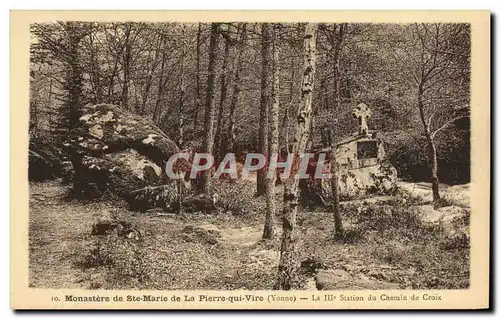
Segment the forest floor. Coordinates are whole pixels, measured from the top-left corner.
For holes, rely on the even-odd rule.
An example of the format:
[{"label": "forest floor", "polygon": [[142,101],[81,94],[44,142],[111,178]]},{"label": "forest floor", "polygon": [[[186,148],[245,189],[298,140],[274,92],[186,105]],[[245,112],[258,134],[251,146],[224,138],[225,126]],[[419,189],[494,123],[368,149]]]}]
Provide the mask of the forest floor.
[{"label": "forest floor", "polygon": [[[227,289],[272,289],[276,278],[280,244],[281,220],[276,218],[275,239],[262,241],[265,200],[251,195],[254,184],[229,184],[225,186],[221,204],[226,212],[213,215],[197,214],[143,214],[129,211],[125,203],[113,201],[84,201],[67,198],[69,186],[57,181],[30,184],[30,223],[29,251],[30,257],[29,282],[32,287],[50,288],[191,290],[198,289],[222,290]],[[365,278],[374,290],[387,284],[404,289],[452,289],[467,288],[469,284],[469,247],[446,244],[450,240],[441,234],[439,228],[422,223],[416,219],[410,205],[425,206],[430,188],[428,184],[401,183],[406,195],[415,187],[421,196],[391,196],[378,203],[376,199],[341,203],[345,236],[342,240],[333,239],[333,216],[323,209],[303,209],[298,215],[298,228],[297,261],[302,264],[295,285],[296,289],[316,289],[315,275],[320,269],[341,270],[357,278]],[[141,230],[142,240],[136,240],[115,236],[91,236],[92,226],[103,213],[111,215],[116,219],[131,222]],[[343,288],[357,289],[354,283]]]}]

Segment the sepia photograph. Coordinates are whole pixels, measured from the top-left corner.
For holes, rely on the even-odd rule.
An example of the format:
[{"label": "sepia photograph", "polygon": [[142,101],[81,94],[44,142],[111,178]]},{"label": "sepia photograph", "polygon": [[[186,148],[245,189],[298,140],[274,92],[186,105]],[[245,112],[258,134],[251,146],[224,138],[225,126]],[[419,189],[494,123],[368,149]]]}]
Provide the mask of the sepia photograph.
[{"label": "sepia photograph", "polygon": [[[91,291],[286,291],[313,292],[329,291],[330,295],[321,295],[322,303],[368,301],[355,291],[377,293],[377,301],[410,301],[403,291],[420,292],[421,299],[435,301],[442,297],[425,291],[468,291],[471,287],[471,224],[489,216],[488,208],[480,213],[470,208],[474,189],[471,159],[472,115],[476,106],[489,117],[489,106],[471,102],[472,23],[466,21],[360,22],[347,16],[339,22],[233,20],[165,21],[63,19],[29,22],[29,99],[26,166],[29,191],[29,211],[27,215],[27,277],[29,289],[83,289],[87,294],[67,294],[57,297],[68,303],[95,301]],[[230,303],[259,301],[259,295],[234,296]],[[162,302],[164,297],[140,294],[141,302]],[[190,301],[227,301],[208,295],[198,295]],[[290,301],[277,294],[268,301]]]}]

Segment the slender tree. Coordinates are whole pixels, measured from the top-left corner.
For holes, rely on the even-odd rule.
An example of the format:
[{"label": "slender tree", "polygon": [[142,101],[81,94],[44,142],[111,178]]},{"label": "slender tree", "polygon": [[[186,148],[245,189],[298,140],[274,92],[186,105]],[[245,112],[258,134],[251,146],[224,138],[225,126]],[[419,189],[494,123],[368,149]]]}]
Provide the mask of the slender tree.
[{"label": "slender tree", "polygon": [[193,131],[195,136],[196,136],[198,125],[198,115],[201,104],[201,89],[200,84],[201,70],[200,66],[201,62],[201,47],[202,43],[201,38],[202,28],[202,24],[198,22],[198,28],[196,40],[196,93],[195,108],[193,116],[194,116],[193,123]]},{"label": "slender tree", "polygon": [[228,33],[224,33],[224,53],[222,65],[222,71],[220,75],[220,96],[218,113],[215,133],[214,152],[220,160],[221,148],[222,129],[224,125],[224,107],[226,102],[227,96],[227,88],[229,80],[229,65],[231,42]]},{"label": "slender tree", "polygon": [[122,92],[121,105],[124,109],[128,109],[129,93],[130,76],[131,70],[132,42],[131,40],[132,24],[127,22],[124,26],[125,40],[123,58],[123,85]]},{"label": "slender tree", "polygon": [[[164,76],[165,66],[166,68],[168,54],[164,48],[161,53],[159,75],[158,80],[157,93],[152,117],[154,122],[157,123],[160,116],[160,108],[163,96],[163,89],[165,85],[167,80]],[[164,47],[166,43],[166,35],[162,33],[160,35],[160,42],[162,47]]]},{"label": "slender tree", "polygon": [[[260,153],[264,155],[267,161],[268,155],[268,122],[269,108],[272,101],[272,61],[273,57],[272,48],[272,25],[268,23],[263,23],[261,27],[262,32],[261,51],[262,66],[261,69],[261,99],[260,106],[259,129],[258,135],[259,149]],[[257,171],[257,195],[264,195],[266,186],[267,165],[265,166]]]},{"label": "slender tree", "polygon": [[340,239],[344,239],[344,230],[340,211],[339,186],[339,177],[337,164],[336,153],[337,137],[332,138],[329,130],[329,136],[328,141],[330,145],[329,159],[330,161],[329,169],[331,176],[330,182],[331,192],[332,190],[331,207],[332,211],[334,220],[334,234],[335,238]]},{"label": "slender tree", "polygon": [[67,103],[70,111],[69,122],[69,127],[73,127],[77,124],[80,114],[80,109],[82,105],[83,78],[83,74],[79,49],[80,41],[82,40],[83,36],[80,25],[72,22],[67,22],[65,26],[69,41],[69,63],[67,71],[66,83],[67,87],[68,95]]},{"label": "slender tree", "polygon": [[470,33],[468,27],[462,24],[445,25],[438,23],[429,25],[425,24],[416,24],[409,26],[409,34],[413,34],[415,38],[413,50],[405,49],[408,59],[406,64],[410,66],[411,75],[417,87],[417,109],[427,144],[434,205],[438,205],[440,199],[439,188],[437,151],[435,139],[437,134],[452,125],[458,120],[468,116],[468,95],[459,94],[464,85],[469,83],[468,75],[461,71],[469,69]]},{"label": "slender tree", "polygon": [[181,65],[179,85],[179,116],[178,143],[181,148],[184,143],[184,114],[185,92],[185,65],[186,55],[185,48],[186,46],[184,40],[183,42],[185,31],[185,25],[182,26],[181,37]]},{"label": "slender tree", "polygon": [[[212,23],[211,26],[209,52],[208,77],[207,82],[205,117],[203,149],[204,153],[213,154],[214,138],[214,130],[215,114],[214,114],[216,103],[215,92],[217,91],[218,87],[216,79],[218,78],[219,74],[218,60],[219,52],[220,23]],[[201,178],[201,183],[203,192],[210,195],[212,191],[211,187],[212,181],[211,170],[203,171]]]},{"label": "slender tree", "polygon": [[[292,152],[297,163],[300,156],[299,155],[305,151],[309,138],[309,131],[312,112],[312,104],[313,92],[316,68],[316,24],[311,23],[307,23],[305,27],[305,31],[303,40],[304,44],[304,61],[302,75],[301,102],[298,111],[294,142]],[[295,257],[296,235],[296,218],[299,201],[299,180],[292,176],[286,182],[285,186],[282,219],[282,225],[283,229],[278,272],[277,289],[291,290],[295,274],[296,262]],[[293,167],[297,167],[296,162]]]},{"label": "slender tree", "polygon": [[241,75],[243,71],[243,65],[242,61],[247,34],[246,30],[247,24],[242,22],[241,28],[236,58],[235,65],[235,73],[234,80],[233,93],[230,108],[229,116],[228,125],[226,133],[227,139],[227,145],[226,147],[227,151],[234,152],[235,128],[235,112],[238,105],[240,99],[241,89],[241,82],[242,80]]},{"label": "slender tree", "polygon": [[334,72],[333,77],[333,81],[335,101],[335,108],[340,111],[340,102],[341,104],[340,94],[341,72],[340,73],[341,55],[341,51],[343,43],[344,38],[344,34],[347,28],[347,23],[342,23],[339,25],[335,25],[335,29],[334,39],[332,42],[334,43],[333,58]]},{"label": "slender tree", "polygon": [[[278,27],[275,23],[272,27],[272,51],[273,55],[272,66],[272,93],[271,104],[269,112],[269,124],[270,126],[268,140],[270,157],[274,154],[278,155],[279,149],[279,128],[280,80],[279,53],[279,40]],[[272,173],[271,177],[267,176],[265,192],[266,200],[266,215],[263,236],[264,239],[272,239],[274,236],[274,223],[276,207],[275,204],[275,193],[276,171],[275,169]]]},{"label": "slender tree", "polygon": [[282,123],[283,139],[282,144],[288,154],[290,151],[289,145],[290,143],[289,138],[290,118],[289,114],[289,110],[292,106],[294,102],[294,97],[295,91],[294,87],[295,77],[295,60],[292,56],[291,61],[291,74],[289,88],[289,102],[288,106],[285,106],[284,114]]}]

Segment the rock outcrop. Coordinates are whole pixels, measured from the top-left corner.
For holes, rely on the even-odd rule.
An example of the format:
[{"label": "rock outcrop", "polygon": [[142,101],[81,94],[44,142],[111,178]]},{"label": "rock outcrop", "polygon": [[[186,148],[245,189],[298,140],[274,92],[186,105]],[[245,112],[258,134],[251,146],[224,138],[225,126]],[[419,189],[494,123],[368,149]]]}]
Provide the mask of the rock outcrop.
[{"label": "rock outcrop", "polygon": [[452,205],[464,207],[470,207],[470,184],[465,184],[461,185],[455,185],[450,187],[445,191],[443,195],[443,199]]},{"label": "rock outcrop", "polygon": [[319,270],[318,274],[315,276],[316,284],[316,288],[319,290],[363,290],[367,289],[374,290],[380,290],[401,289],[398,284],[382,280],[378,280],[372,277],[367,276],[360,273],[354,276],[344,270],[338,269],[328,269],[326,270]]},{"label": "rock outcrop", "polygon": [[470,237],[470,232],[469,228],[470,220],[470,210],[471,209],[457,206],[447,206],[439,208],[435,210],[432,205],[412,206],[411,211],[418,216],[423,223],[427,225],[437,227],[440,231],[445,240],[445,245],[449,248],[467,247],[469,245]]},{"label": "rock outcrop", "polygon": [[111,104],[97,104],[83,107],[79,123],[70,133],[70,138],[64,145],[70,156],[75,173],[73,177],[74,190],[84,196],[91,197],[97,197],[107,192],[126,198],[132,191],[149,186],[156,186],[164,184],[167,180],[164,170],[164,163],[170,156],[179,151],[177,145],[170,139],[156,126],[148,120]]}]

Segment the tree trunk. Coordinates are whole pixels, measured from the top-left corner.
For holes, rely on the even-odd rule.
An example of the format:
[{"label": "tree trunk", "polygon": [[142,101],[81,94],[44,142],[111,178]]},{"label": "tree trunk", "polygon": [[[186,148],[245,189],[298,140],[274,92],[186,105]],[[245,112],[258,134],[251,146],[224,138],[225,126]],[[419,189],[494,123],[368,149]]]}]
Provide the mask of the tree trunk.
[{"label": "tree trunk", "polygon": [[431,172],[431,179],[434,205],[437,205],[439,200],[440,200],[439,187],[439,180],[437,174],[437,152],[434,140],[433,138],[428,138],[428,141],[430,150]]},{"label": "tree trunk", "polygon": [[[163,49],[162,54],[161,63],[160,67],[158,85],[157,89],[157,93],[155,105],[153,113],[153,122],[157,124],[158,124],[159,115],[160,111],[160,107],[163,94],[164,80],[164,75],[163,75],[165,67],[167,54]],[[165,36],[163,35],[162,34],[161,39],[162,44],[165,44]]]},{"label": "tree trunk", "polygon": [[[286,182],[285,186],[282,221],[283,227],[277,285],[278,289],[290,290],[294,279],[296,266],[295,253],[296,239],[296,221],[297,207],[299,203],[299,179],[295,179],[292,175]],[[304,43],[304,61],[302,78],[301,101],[298,112],[295,137],[293,148],[293,152],[296,162],[300,153],[305,151],[309,138],[309,132],[312,109],[312,102],[316,63],[316,24],[308,23],[305,28]]]},{"label": "tree trunk", "polygon": [[[216,101],[215,94],[218,85],[216,80],[218,76],[219,70],[217,63],[217,58],[219,55],[219,33],[220,23],[211,23],[211,29],[209,51],[209,59],[206,98],[205,117],[204,131],[205,135],[203,143],[203,151],[209,154],[213,154],[214,138],[214,129],[215,113],[214,115]],[[211,177],[212,170],[210,169],[202,172],[201,179],[201,186],[204,193],[211,196],[212,175]]]},{"label": "tree trunk", "polygon": [[49,106],[52,106],[53,87],[53,80],[51,77],[49,83],[48,101]]},{"label": "tree trunk", "polygon": [[289,96],[290,94],[289,104],[285,109],[282,126],[283,134],[283,144],[288,154],[290,152],[289,141],[289,125],[290,121],[289,112],[289,108],[293,106],[292,105],[294,100],[294,92],[295,70],[295,60],[292,56],[291,69],[292,71],[291,75],[289,91],[290,91]]},{"label": "tree trunk", "polygon": [[224,118],[224,106],[226,101],[227,95],[227,87],[229,71],[228,68],[229,53],[230,49],[230,44],[229,40],[225,37],[225,45],[223,63],[221,76],[220,74],[221,91],[217,121],[215,134],[214,151],[218,160],[221,160],[220,156],[221,152],[221,140],[222,128],[224,125],[223,116]]},{"label": "tree trunk", "polygon": [[[280,77],[279,60],[279,49],[277,41],[279,39],[276,25],[274,25],[273,36],[273,62],[272,77],[273,81],[272,92],[272,104],[270,110],[269,125],[270,123],[269,140],[269,153],[271,157],[274,154],[278,154],[279,148],[279,109],[280,95],[279,97],[280,88],[279,75]],[[263,236],[264,239],[272,239],[274,236],[274,223],[276,211],[275,202],[275,190],[276,172],[274,172],[272,178],[267,178],[266,181],[267,185],[265,190],[266,200],[266,215]]]},{"label": "tree trunk", "polygon": [[70,47],[69,58],[69,66],[67,72],[66,82],[68,94],[68,99],[67,101],[69,109],[69,128],[75,127],[77,124],[80,116],[81,98],[83,87],[83,72],[81,62],[80,60],[79,47],[82,36],[78,33],[79,26],[74,22],[68,22],[67,26],[67,30],[69,38]]},{"label": "tree trunk", "polygon": [[238,50],[235,63],[236,67],[234,82],[233,93],[230,108],[228,127],[226,132],[227,140],[226,152],[234,152],[235,128],[235,111],[239,101],[241,89],[241,74],[243,70],[242,58],[243,50],[246,40],[246,23],[243,23],[241,30],[239,43],[238,46]]},{"label": "tree trunk", "polygon": [[[162,63],[164,58],[159,56],[162,49],[163,39],[163,35],[160,33],[157,43],[154,60],[152,67],[147,77],[146,86],[144,91],[141,95],[141,100],[142,98],[140,112],[139,114],[143,116],[146,114],[146,109],[147,103],[149,99],[149,94],[151,90],[153,83],[154,73],[157,68],[158,64],[158,58]],[[153,112],[153,120],[156,118]],[[156,93],[159,94],[159,91]],[[160,73],[160,77],[162,76]],[[155,112],[155,110],[152,111]]]},{"label": "tree trunk", "polygon": [[194,115],[193,124],[193,134],[195,137],[197,133],[198,119],[198,115],[201,104],[201,96],[200,77],[201,69],[200,71],[201,49],[201,23],[198,23],[197,42],[197,46],[196,50],[197,54],[196,75],[196,99]]},{"label": "tree trunk", "polygon": [[114,64],[113,69],[109,78],[109,84],[107,96],[107,101],[112,104],[115,103],[114,98],[114,82],[116,75],[117,77],[118,69],[118,65],[119,57],[116,57]]},{"label": "tree trunk", "polygon": [[[185,74],[185,45],[186,44],[182,43],[182,50],[181,55],[182,53],[181,61],[180,88],[179,111],[179,118],[178,137],[177,144],[181,149],[184,142],[184,112],[185,90],[185,78],[184,80]],[[184,35],[184,28],[182,32],[182,38]]]},{"label": "tree trunk", "polygon": [[[339,177],[337,165],[336,154],[336,142],[333,142],[331,145],[329,157],[330,161],[330,170],[331,177],[330,184],[332,192],[331,206],[334,220],[334,228],[335,232],[334,235],[336,239],[340,239],[344,238],[344,231],[340,212],[339,201],[339,187],[338,183]],[[329,138],[330,142],[333,139]]]},{"label": "tree trunk", "polygon": [[424,111],[423,98],[423,93],[424,91],[422,81],[419,86],[418,93],[418,107],[421,121],[423,125],[426,138],[428,145],[428,150],[429,162],[431,173],[431,178],[433,197],[433,201],[435,207],[440,199],[439,188],[439,180],[437,174],[437,152],[436,148],[435,143],[431,134],[429,124],[426,120]]},{"label": "tree trunk", "polygon": [[[337,239],[344,239],[344,231],[340,212],[339,199],[339,183],[338,185],[339,178],[336,155],[337,136],[328,130],[327,133],[327,141],[330,146],[330,172],[331,176],[330,185],[332,192],[331,207],[334,220],[334,237]],[[334,104],[336,109],[340,111],[340,94],[339,87],[340,79],[339,81],[340,73],[340,53],[341,43],[343,36],[343,29],[344,24],[341,24],[339,34],[336,41],[336,46],[334,56]]]},{"label": "tree trunk", "polygon": [[[30,95],[29,102],[30,106],[29,113],[29,130],[30,136],[38,127],[38,120],[39,116],[38,114],[39,94],[39,90],[36,86],[38,79],[38,73],[30,70],[30,91],[29,89]],[[49,105],[50,107],[50,102]]]},{"label": "tree trunk", "polygon": [[[259,130],[258,134],[259,150],[262,155],[268,160],[268,121],[269,105],[273,102],[271,101],[272,89],[272,63],[273,55],[271,47],[271,31],[272,25],[268,23],[262,23],[262,43],[261,51],[262,59],[261,82],[261,100],[260,107]],[[266,187],[267,162],[265,166],[257,171],[257,195],[264,195]]]},{"label": "tree trunk", "polygon": [[334,89],[335,101],[335,109],[340,110],[340,82],[341,84],[340,75],[340,56],[343,38],[344,38],[344,31],[347,26],[346,22],[339,25],[339,30],[335,38],[335,46],[333,58],[334,70],[333,85]]},{"label": "tree trunk", "polygon": [[94,28],[93,24],[90,24],[89,28],[89,37],[90,71],[90,75],[89,73],[90,78],[93,95],[93,104],[102,103],[102,93],[101,76],[101,72],[100,65],[98,59],[98,53],[95,52],[96,48],[94,41]]},{"label": "tree trunk", "polygon": [[289,145],[289,115],[288,111],[289,112],[288,108],[286,108],[285,111],[283,118],[282,126],[283,134],[283,146],[288,154],[290,152]]},{"label": "tree trunk", "polygon": [[309,142],[307,147],[306,148],[307,151],[312,150],[314,147],[314,142],[315,124],[315,119],[317,115],[317,106],[315,109],[313,106],[312,114],[310,122],[309,137]]},{"label": "tree trunk", "polygon": [[130,41],[130,36],[131,28],[130,24],[126,24],[125,37],[125,46],[124,44],[125,49],[123,57],[123,73],[124,79],[123,84],[121,104],[123,109],[128,109],[129,82],[130,74],[131,51],[132,47]]}]

